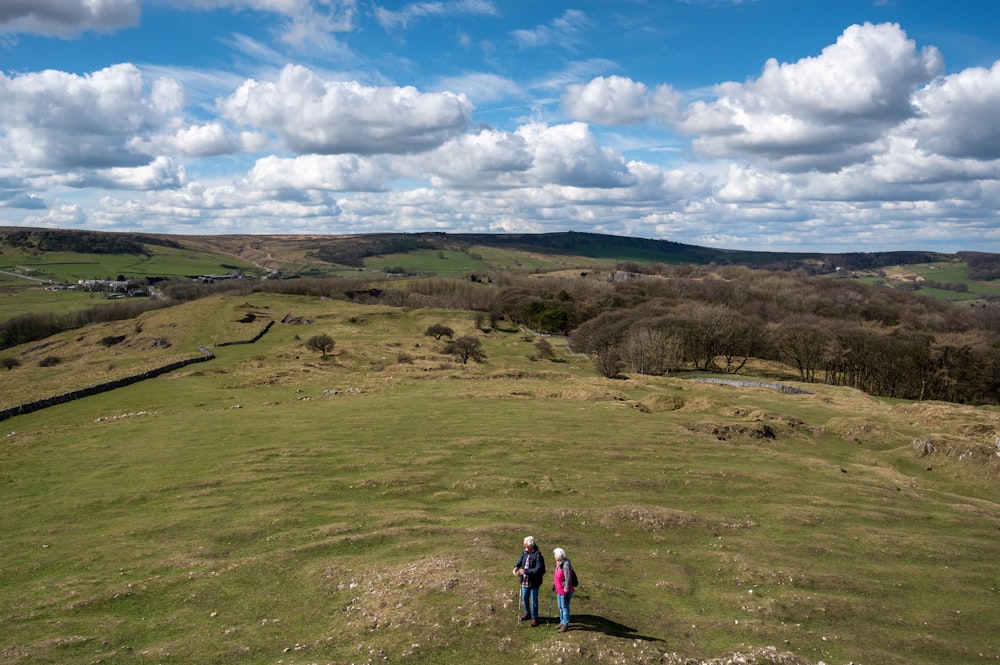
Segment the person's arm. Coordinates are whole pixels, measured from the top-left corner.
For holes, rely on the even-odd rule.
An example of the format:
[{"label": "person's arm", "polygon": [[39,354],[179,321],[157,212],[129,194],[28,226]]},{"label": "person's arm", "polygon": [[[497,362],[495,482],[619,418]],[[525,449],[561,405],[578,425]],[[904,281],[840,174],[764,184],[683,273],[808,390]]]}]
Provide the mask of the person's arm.
[{"label": "person's arm", "polygon": [[512,574],[517,575],[522,573],[518,573],[524,568],[526,557],[526,553],[522,552],[520,557],[518,561],[515,565]]}]

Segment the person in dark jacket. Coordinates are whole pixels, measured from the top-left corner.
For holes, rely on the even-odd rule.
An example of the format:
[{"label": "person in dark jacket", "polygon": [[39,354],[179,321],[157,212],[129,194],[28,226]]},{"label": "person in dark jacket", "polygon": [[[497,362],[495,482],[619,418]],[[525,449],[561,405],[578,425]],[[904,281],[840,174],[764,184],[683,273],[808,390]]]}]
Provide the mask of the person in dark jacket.
[{"label": "person in dark jacket", "polygon": [[545,564],[543,556],[533,537],[529,536],[523,539],[523,551],[517,563],[514,567],[512,574],[521,578],[521,593],[523,613],[520,621],[526,621],[530,619],[532,628],[539,625],[538,614],[538,598],[539,592],[545,572]]}]

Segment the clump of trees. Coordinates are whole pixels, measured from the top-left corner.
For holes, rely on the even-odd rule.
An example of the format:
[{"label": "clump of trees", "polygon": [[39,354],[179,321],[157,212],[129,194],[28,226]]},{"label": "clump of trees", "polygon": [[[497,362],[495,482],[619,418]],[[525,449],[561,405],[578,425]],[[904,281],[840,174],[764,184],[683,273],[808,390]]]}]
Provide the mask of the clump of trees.
[{"label": "clump of trees", "polygon": [[778,361],[796,368],[802,381],[851,386],[873,394],[910,399],[935,399],[982,404],[1000,403],[1000,313],[994,307],[976,308],[866,285],[846,279],[810,278],[792,273],[775,273],[730,267],[711,272],[697,268],[685,276],[656,280],[639,280],[616,290],[618,297],[643,292],[639,305],[627,297],[579,325],[570,335],[570,349],[591,355],[603,375],[614,376],[618,362],[628,372],[651,374],[689,370],[736,373],[752,358]]},{"label": "clump of trees", "polygon": [[969,272],[969,278],[974,280],[987,281],[1000,279],[1000,255],[972,252],[964,252],[957,255],[968,264]]}]

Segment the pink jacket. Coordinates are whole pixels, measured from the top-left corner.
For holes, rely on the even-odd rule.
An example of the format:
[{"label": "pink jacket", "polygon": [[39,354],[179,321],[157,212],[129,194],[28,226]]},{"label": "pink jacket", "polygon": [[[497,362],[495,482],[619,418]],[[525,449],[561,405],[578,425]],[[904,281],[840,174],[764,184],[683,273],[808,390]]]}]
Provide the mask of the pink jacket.
[{"label": "pink jacket", "polygon": [[554,574],[554,585],[556,593],[560,595],[564,595],[575,591],[575,587],[572,586],[570,581],[572,578],[572,565],[568,559],[564,559],[562,563],[556,566]]}]

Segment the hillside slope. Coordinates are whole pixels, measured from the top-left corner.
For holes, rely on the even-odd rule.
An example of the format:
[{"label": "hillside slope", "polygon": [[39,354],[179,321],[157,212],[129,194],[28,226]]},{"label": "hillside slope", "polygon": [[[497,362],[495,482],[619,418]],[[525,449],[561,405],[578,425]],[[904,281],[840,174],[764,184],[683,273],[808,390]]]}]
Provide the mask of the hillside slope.
[{"label": "hillside slope", "polygon": [[[229,663],[395,662],[794,663],[838,662],[944,664],[1000,659],[995,623],[1000,505],[996,501],[1000,410],[939,403],[889,402],[843,388],[802,384],[803,394],[693,382],[682,376],[605,379],[553,337],[554,360],[538,360],[537,338],[523,331],[478,331],[473,312],[369,306],[320,298],[258,294],[202,300],[50,339],[66,361],[43,369],[27,365],[3,374],[4,394],[61,386],[211,345],[217,359],[183,371],[4,422],[4,462],[0,476],[5,585],[0,590],[0,650],[6,663],[224,662]],[[564,547],[583,578],[568,634],[518,623],[517,582],[509,575],[524,534],[537,537],[551,567],[551,548]],[[424,331],[438,323],[481,340],[486,360],[461,364]],[[305,344],[316,334],[329,334],[337,343],[326,358]],[[220,345],[249,338],[267,321],[277,322],[255,344]],[[125,336],[112,347],[94,343],[107,336]],[[542,615],[548,615],[549,590],[543,587]],[[163,338],[172,345],[153,349],[150,340]]]}]

